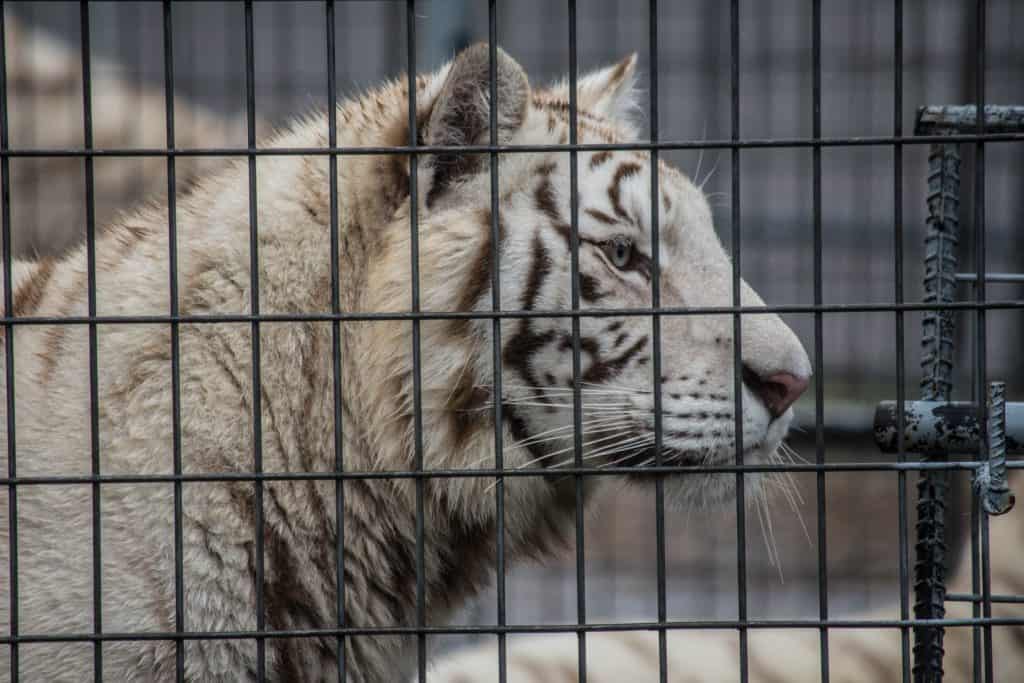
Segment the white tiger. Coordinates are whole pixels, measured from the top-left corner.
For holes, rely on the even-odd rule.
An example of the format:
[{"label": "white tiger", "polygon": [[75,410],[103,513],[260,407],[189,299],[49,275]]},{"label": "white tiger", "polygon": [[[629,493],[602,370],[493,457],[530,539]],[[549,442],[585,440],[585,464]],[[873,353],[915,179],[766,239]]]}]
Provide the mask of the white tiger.
[{"label": "white tiger", "polygon": [[[174,331],[164,322],[103,323],[97,326],[96,435],[91,434],[89,328],[84,325],[17,325],[13,337],[17,471],[19,478],[89,475],[95,455],[103,475],[164,476],[160,483],[104,483],[100,488],[102,605],[93,606],[93,488],[86,483],[18,486],[18,665],[23,681],[81,681],[92,674],[94,615],[101,611],[103,633],[149,635],[143,642],[112,637],[102,642],[102,668],[110,680],[165,681],[176,677],[175,630],[227,632],[223,637],[184,639],[186,680],[250,680],[262,673],[254,630],[332,629],[340,623],[335,562],[338,526],[344,531],[344,620],[346,627],[379,629],[440,624],[493,574],[498,525],[493,476],[345,480],[342,521],[335,518],[335,482],[293,477],[336,469],[335,418],[340,417],[345,470],[373,474],[425,469],[471,469],[494,467],[493,401],[501,401],[504,466],[538,468],[546,475],[508,477],[503,484],[507,560],[546,553],[572,525],[577,503],[575,480],[556,473],[572,461],[572,318],[524,317],[503,322],[501,335],[502,393],[492,393],[492,322],[485,319],[426,320],[420,323],[422,440],[418,444],[412,323],[399,314],[411,310],[410,213],[418,212],[419,307],[428,312],[490,310],[493,250],[500,254],[501,307],[533,313],[571,308],[570,159],[564,151],[501,154],[498,217],[492,216],[488,156],[439,151],[419,158],[417,194],[410,203],[410,161],[405,155],[357,155],[338,158],[339,304],[342,311],[394,315],[340,323],[340,416],[336,416],[331,323],[268,321],[259,325],[260,373],[253,369],[252,285],[247,161],[238,160],[177,199],[180,373],[182,484],[183,614],[175,612],[174,438],[171,368]],[[658,164],[660,242],[651,244],[651,166],[647,153],[611,150],[579,153],[579,294],[584,308],[641,308],[650,306],[653,250],[659,252],[661,302],[670,306],[726,306],[732,303],[732,267],[715,234],[708,205],[700,190],[669,164]],[[255,162],[260,314],[327,313],[332,309],[330,181],[327,156],[260,156]],[[654,460],[651,319],[612,315],[579,317],[584,463],[640,470]],[[665,316],[661,324],[663,454],[667,464],[721,464],[735,461],[732,316]],[[810,363],[796,336],[775,315],[742,318],[744,458],[755,464],[772,458],[791,421],[790,405],[809,383]],[[96,306],[101,315],[163,315],[169,311],[168,215],[158,203],[101,229],[97,242]],[[489,140],[489,52],[477,45],[417,83],[416,142],[436,147],[480,143]],[[496,133],[501,144],[563,144],[570,140],[567,86],[533,92],[520,65],[498,50]],[[87,254],[84,246],[61,258],[13,264],[15,316],[84,316],[89,309]],[[579,80],[579,140],[584,143],[631,142],[635,57]],[[338,106],[338,143],[342,146],[392,146],[410,144],[407,84],[399,80]],[[339,657],[332,632],[263,640],[267,680],[337,680]],[[417,664],[417,638],[403,632],[346,637],[344,659],[348,681],[396,681]],[[690,474],[667,477],[666,488],[678,501],[727,498],[732,492],[733,475]],[[328,144],[326,114],[303,119],[268,143],[271,147],[310,148]],[[0,622],[11,628],[8,516],[0,517]],[[254,434],[261,434],[262,486],[230,477],[254,470]],[[605,477],[587,477],[583,489],[589,501]],[[763,302],[744,284],[741,303],[756,307]],[[9,648],[3,648],[0,681],[9,675]],[[256,532],[256,506],[262,498],[263,534]],[[422,531],[423,565],[417,554],[417,531]],[[417,574],[422,571],[424,595],[417,600]]]}]

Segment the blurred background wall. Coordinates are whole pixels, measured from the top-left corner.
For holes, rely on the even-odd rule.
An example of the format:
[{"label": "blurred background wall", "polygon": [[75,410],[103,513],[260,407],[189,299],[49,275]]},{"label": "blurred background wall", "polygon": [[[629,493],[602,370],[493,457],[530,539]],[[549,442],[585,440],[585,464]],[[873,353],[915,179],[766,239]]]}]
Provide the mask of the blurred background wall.
[{"label": "blurred background wall", "polygon": [[[893,149],[882,145],[822,150],[823,297],[826,303],[891,302],[895,297]],[[743,150],[740,171],[744,276],[773,304],[813,302],[812,151],[808,149]],[[7,2],[12,147],[74,147],[82,145],[79,7],[75,2]],[[91,37],[98,147],[164,147],[162,19],[158,2],[91,2]],[[243,9],[239,2],[174,3],[177,146],[244,146],[245,75]],[[740,0],[740,129],[742,138],[806,138],[812,135],[811,10],[806,0]],[[731,134],[729,11],[720,0],[679,0],[659,4],[659,112],[661,140],[723,139]],[[885,136],[894,131],[894,27],[893,2],[822,2],[822,134],[826,137]],[[829,599],[835,615],[874,605],[893,605],[897,596],[896,475],[888,472],[827,475]],[[880,459],[869,436],[874,403],[895,396],[895,318],[892,312],[824,315],[824,374],[825,458],[834,462]],[[321,2],[262,2],[255,5],[256,106],[262,130],[326,103],[325,20]],[[594,617],[654,618],[656,602],[653,500],[625,489],[588,521],[586,546],[588,613]],[[917,106],[973,102],[977,80],[974,7],[958,0],[904,1],[902,131],[912,133]],[[676,619],[736,616],[736,534],[734,512],[727,509],[668,514],[669,614]],[[15,248],[21,254],[55,253],[81,238],[85,185],[81,160],[12,159]],[[784,568],[771,567],[754,513],[747,517],[751,617],[817,616],[817,548],[793,513],[781,502],[774,506],[774,527]],[[337,89],[342,98],[402,73],[406,63],[405,3],[364,1],[337,3]],[[498,2],[499,42],[525,66],[534,84],[553,80],[569,70],[568,15],[565,4],[546,0]],[[1024,263],[1020,226],[1024,211],[1024,156],[1018,143],[986,145],[985,208],[989,271],[1021,271]],[[581,71],[639,52],[644,119],[651,105],[645,90],[651,66],[646,3],[623,0],[586,0],[578,3],[578,52]],[[988,103],[1024,104],[1024,5],[1016,0],[988,0],[985,86]],[[487,3],[458,0],[417,2],[416,27],[420,70],[436,67],[466,43],[487,38]],[[515,569],[509,583],[510,622],[575,621],[575,571],[571,551],[560,564]],[[96,160],[99,220],[140,200],[165,194],[164,159],[103,159]],[[921,297],[927,146],[908,145],[902,171],[905,299]],[[1011,400],[1021,399],[1020,311],[988,313],[989,377],[1008,380]],[[669,152],[666,157],[707,183],[722,238],[729,245],[731,172],[729,151]],[[961,262],[968,265],[973,231],[972,149],[964,149]],[[906,315],[906,396],[916,396],[920,316]],[[797,406],[803,431],[791,443],[804,458],[815,458],[813,389]],[[806,503],[799,507],[808,529],[817,525],[814,476],[796,476]],[[969,399],[971,344],[961,333],[957,396]],[[179,160],[180,189],[217,160]],[[464,616],[470,622],[493,619],[493,598],[486,596]],[[813,317],[793,315],[787,320],[813,348]],[[990,298],[1021,298],[1013,286],[991,285]],[[16,40],[10,34],[18,28],[46,31]],[[966,515],[962,492],[951,520]],[[968,330],[971,316],[958,316],[959,329]]]}]

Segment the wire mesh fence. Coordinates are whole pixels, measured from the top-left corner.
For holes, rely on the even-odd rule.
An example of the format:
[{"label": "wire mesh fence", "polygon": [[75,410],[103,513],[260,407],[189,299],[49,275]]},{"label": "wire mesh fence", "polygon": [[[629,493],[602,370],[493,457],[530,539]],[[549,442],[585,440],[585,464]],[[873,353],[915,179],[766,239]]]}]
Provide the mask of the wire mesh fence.
[{"label": "wire mesh fence", "polygon": [[[894,398],[899,406],[917,394],[915,342],[923,318],[934,314],[951,323],[950,380],[987,420],[988,379],[1020,379],[1014,345],[1023,304],[1011,288],[989,297],[987,272],[1020,269],[1021,253],[1013,248],[1024,131],[978,127],[913,135],[906,121],[919,105],[949,102],[1024,102],[1012,27],[1021,25],[1014,3],[877,3],[856,16],[820,3],[539,3],[528,8],[493,2],[465,6],[458,31],[443,3],[371,3],[56,4],[6,3],[4,14],[49,27],[79,49],[63,82],[79,97],[80,109],[42,112],[39,102],[11,97],[13,60],[35,58],[11,50],[10,20],[5,28],[2,133],[7,394],[10,593],[10,679],[19,679],[18,649],[44,643],[77,642],[91,645],[96,680],[104,678],[104,644],[138,638],[174,642],[177,679],[186,678],[188,641],[251,638],[260,681],[280,674],[266,669],[268,642],[292,638],[329,638],[339,653],[339,680],[345,679],[345,643],[371,633],[415,635],[416,676],[426,680],[428,646],[496,638],[499,679],[506,680],[505,638],[534,633],[578,633],[577,677],[587,679],[587,633],[645,629],[659,634],[660,678],[667,681],[667,633],[687,629],[735,629],[740,680],[750,679],[748,635],[759,628],[818,631],[821,680],[829,680],[831,629],[880,628],[900,633],[903,680],[939,680],[942,654],[931,663],[913,649],[944,627],[975,631],[974,680],[995,680],[992,629],[1020,627],[1019,617],[992,617],[986,518],[970,495],[968,478],[988,456],[986,441],[937,464],[920,463],[897,437],[895,458],[877,453],[869,438],[875,402]],[[493,263],[500,262],[499,156],[560,151],[571,160],[572,301],[568,310],[515,310],[503,305],[498,269],[491,269],[491,311],[450,313],[420,306],[418,203],[409,203],[410,307],[398,312],[346,310],[340,286],[337,167],[356,155],[408,156],[410,196],[420,195],[418,159],[447,150],[418,140],[417,87],[408,87],[408,142],[390,147],[339,146],[336,108],[341,94],[403,71],[413,75],[437,66],[438,45],[424,46],[423,33],[457,43],[480,38],[490,45],[490,102],[496,101],[496,47],[501,44],[537,74],[569,74],[571,99],[584,62],[610,58],[606,45],[636,49],[645,72],[647,138],[626,144],[579,144],[577,102],[569,102],[570,138],[556,147],[499,145],[497,108],[490,109],[490,139],[458,150],[489,157]],[[661,400],[660,324],[666,319],[721,315],[732,318],[734,396],[743,394],[742,317],[767,311],[784,314],[812,350],[815,390],[798,405],[805,431],[792,439],[811,462],[784,466],[743,463],[687,468],[661,463],[661,421],[655,420],[654,495],[619,494],[612,523],[587,523],[582,494],[588,477],[623,476],[625,468],[591,468],[583,460],[581,319],[647,315],[653,328],[652,393]],[[415,622],[368,629],[345,619],[345,538],[339,523],[336,536],[336,623],[295,630],[267,625],[264,591],[255,591],[254,629],[211,633],[187,629],[183,599],[187,587],[182,520],[186,487],[205,482],[250,482],[256,529],[263,529],[266,486],[283,480],[332,483],[341,520],[347,481],[410,480],[415,494]],[[495,385],[501,387],[502,340],[514,320],[570,318],[575,462],[563,472],[576,483],[574,550],[548,569],[513,569],[506,559],[503,513],[506,478],[539,476],[544,470],[505,470],[501,432],[495,429],[493,469],[437,469],[424,464],[420,326],[435,320],[482,320],[490,329]],[[92,630],[68,634],[26,633],[18,629],[17,497],[31,487],[84,485],[91,488],[92,567],[103,566],[103,486],[167,484],[173,488],[175,613],[167,632],[121,633],[104,628],[103,601],[117,590],[92,571]],[[385,472],[346,471],[341,439],[335,440],[334,472],[264,472],[261,331],[272,325],[322,324],[331,327],[334,430],[344,431],[339,362],[345,324],[407,320],[412,331],[413,462],[406,470]],[[723,198],[715,217],[732,257],[732,302],[717,306],[661,305],[654,249],[651,307],[606,311],[580,306],[578,172],[580,155],[615,148],[650,154],[653,244],[658,244],[658,158],[674,161]],[[261,308],[259,161],[282,156],[323,159],[328,165],[331,238],[330,310],[285,312]],[[15,352],[17,327],[75,325],[87,333],[89,473],[19,477]],[[123,325],[161,325],[169,328],[174,429],[169,473],[105,473],[100,436],[103,329]],[[180,327],[228,324],[250,328],[252,470],[225,474],[190,472],[181,450]],[[175,202],[209,166],[245,163],[250,269],[248,311],[206,315],[180,312]],[[491,477],[498,516],[495,586],[449,626],[427,624],[423,498],[432,479]],[[104,313],[97,291],[97,220],[142,194],[166,201],[170,269],[167,311],[126,315]],[[973,284],[936,301],[920,298],[910,283],[924,279],[924,189],[930,145],[957,145],[965,156],[964,233]],[[969,619],[913,609],[912,574],[945,569],[953,552],[911,568],[914,515],[906,476],[942,476],[949,546],[970,531],[973,586]],[[58,251],[77,237],[87,245],[87,316],[20,316],[14,308],[12,253]],[[800,541],[796,520],[784,527],[797,556],[780,585],[770,550],[759,550],[743,493],[749,472],[791,472],[803,485],[810,545]],[[739,493],[734,509],[700,517],[705,529],[666,515],[662,474],[734,474]],[[326,146],[263,148],[256,132],[310,106],[326,108]],[[100,138],[104,86],[117,110],[116,62],[132,62],[124,70],[140,108],[138,134]],[[64,209],[53,222],[80,226],[57,237],[11,235],[53,210],[46,164],[73,162]],[[778,304],[764,309],[739,306],[741,275]],[[864,603],[895,605],[893,619],[867,620],[845,616]],[[864,490],[879,501],[871,522],[897,527],[887,536],[862,523]],[[265,534],[253,532],[256,586],[264,586]],[[72,133],[60,139],[48,122],[66,116]],[[742,435],[742,404],[736,398],[735,431]],[[495,425],[508,419],[494,401]],[[118,192],[96,195],[103,182]]]}]

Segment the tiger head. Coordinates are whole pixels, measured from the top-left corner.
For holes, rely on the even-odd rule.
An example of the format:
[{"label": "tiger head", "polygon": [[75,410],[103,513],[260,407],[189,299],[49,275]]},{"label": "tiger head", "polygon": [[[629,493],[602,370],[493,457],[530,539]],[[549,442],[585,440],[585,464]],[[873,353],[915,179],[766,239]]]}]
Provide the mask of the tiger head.
[{"label": "tiger head", "polygon": [[[494,384],[494,321],[485,317],[423,323],[423,407],[447,423],[448,439],[427,437],[436,446],[433,467],[493,466],[493,401],[500,401],[505,430],[503,467],[557,470],[577,463],[574,430],[574,331],[578,344],[582,464],[587,467],[625,467],[636,473],[651,465],[731,465],[736,459],[736,424],[741,424],[744,463],[753,464],[773,460],[793,417],[791,405],[809,384],[810,362],[795,334],[774,314],[741,315],[741,419],[735,420],[734,317],[730,314],[662,315],[657,336],[653,316],[614,314],[615,309],[650,309],[657,248],[661,307],[725,307],[733,305],[733,266],[715,232],[711,208],[700,188],[675,167],[658,160],[655,187],[649,151],[579,151],[574,170],[569,152],[532,150],[499,153],[497,215],[492,212],[492,180],[488,155],[442,152],[422,156],[418,167],[421,307],[433,311],[491,311],[494,304],[492,255],[498,253],[501,309],[527,314],[500,320],[501,387]],[[487,144],[490,138],[490,61],[487,45],[469,48],[421,84],[419,142],[433,146]],[[557,145],[571,142],[568,84],[532,92],[524,70],[503,51],[497,50],[497,141],[504,145]],[[578,143],[631,143],[639,136],[633,118],[635,56],[578,79]],[[667,490],[683,502],[719,499],[733,491],[734,475],[692,473],[668,476]],[[578,228],[578,279],[573,286],[572,221],[574,193]],[[576,295],[582,311],[602,310],[598,316],[544,317],[537,313],[572,310]],[[742,306],[765,305],[745,282],[740,284]],[[660,402],[653,394],[657,337],[660,344]],[[407,271],[394,281],[394,292],[408,290]],[[661,458],[656,457],[656,421],[661,420]],[[409,259],[404,241],[393,263]],[[652,243],[652,222],[658,220],[658,243]]]}]

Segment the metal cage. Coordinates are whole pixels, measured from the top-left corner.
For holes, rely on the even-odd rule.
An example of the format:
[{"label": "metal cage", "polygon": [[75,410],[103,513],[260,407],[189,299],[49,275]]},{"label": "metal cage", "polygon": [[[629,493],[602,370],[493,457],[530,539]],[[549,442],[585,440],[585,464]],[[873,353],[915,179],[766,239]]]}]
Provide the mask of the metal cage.
[{"label": "metal cage", "polygon": [[[267,149],[257,143],[256,54],[253,1],[243,2],[246,143],[243,147],[180,148],[175,139],[174,3],[162,1],[163,84],[166,100],[166,146],[127,149],[97,149],[92,142],[91,4],[79,2],[84,146],[80,148],[20,148],[12,146],[8,128],[8,97],[4,13],[0,10],[0,170],[3,198],[4,328],[6,341],[8,469],[0,484],[8,488],[11,565],[10,632],[0,638],[11,653],[10,680],[19,680],[18,650],[24,644],[73,641],[93,644],[95,680],[103,679],[103,643],[144,638],[175,642],[178,680],[185,680],[185,642],[200,639],[253,639],[257,646],[260,680],[264,679],[266,639],[328,637],[335,640],[343,681],[347,637],[388,633],[417,635],[419,681],[427,680],[427,637],[485,635],[497,638],[499,678],[506,681],[506,639],[515,634],[568,632],[578,635],[578,680],[587,678],[587,633],[638,629],[659,633],[660,679],[667,682],[667,630],[724,629],[738,633],[741,682],[749,679],[748,635],[752,629],[808,629],[820,634],[821,681],[829,681],[829,633],[834,629],[883,628],[901,632],[903,681],[939,681],[942,677],[942,628],[972,628],[975,633],[975,681],[993,681],[992,628],[1024,625],[1024,619],[993,618],[992,602],[1023,602],[1024,596],[996,596],[990,590],[987,512],[1006,511],[1005,473],[1019,464],[1005,461],[1000,434],[1019,438],[1019,404],[1003,405],[1000,392],[988,385],[986,316],[989,311],[1021,311],[1024,300],[989,298],[986,252],[985,153],[990,145],[1024,143],[1024,129],[988,117],[986,82],[986,0],[975,3],[974,100],[955,125],[922,124],[914,135],[904,131],[904,1],[894,0],[892,33],[892,122],[889,134],[825,136],[822,127],[822,2],[804,2],[810,30],[810,136],[747,137],[741,129],[741,2],[728,3],[729,130],[716,140],[664,136],[658,105],[665,70],[659,68],[659,2],[650,0],[631,9],[644,17],[649,61],[649,140],[617,146],[577,143],[578,16],[588,4],[567,0],[571,135],[568,145],[517,147],[498,145],[496,110],[491,108],[490,143],[450,149],[490,157],[493,263],[499,261],[498,155],[555,150],[569,154],[571,171],[572,309],[551,311],[501,310],[498,268],[492,269],[492,311],[484,313],[444,313],[420,309],[417,203],[410,204],[411,310],[399,313],[358,313],[342,309],[339,291],[337,167],[352,155],[404,155],[410,159],[410,196],[417,196],[417,161],[421,155],[446,150],[416,143],[417,1],[395,3],[405,27],[405,69],[409,76],[409,145],[383,148],[337,146],[336,1],[317,4],[325,26],[329,145],[321,148]],[[585,477],[623,474],[623,468],[589,468],[582,459],[580,318],[622,314],[651,317],[654,331],[652,373],[656,415],[660,412],[660,320],[665,316],[726,315],[732,317],[737,457],[732,466],[684,468],[656,463],[648,472],[655,480],[657,619],[619,623],[595,621],[587,602],[586,538],[581,493]],[[276,632],[266,628],[262,591],[257,591],[255,632],[197,632],[186,629],[183,601],[182,486],[200,480],[249,482],[255,490],[257,585],[264,586],[262,492],[267,481],[295,479],[334,481],[338,520],[342,519],[347,479],[413,479],[417,494],[417,624],[374,630],[350,625],[345,616],[345,537],[339,520],[335,553],[337,622],[331,628]],[[500,392],[502,322],[540,316],[571,318],[576,462],[564,472],[577,481],[574,624],[509,624],[503,522],[505,477],[541,475],[543,469],[507,470],[502,462],[502,402],[494,401],[496,459],[492,468],[471,471],[424,470],[420,394],[420,321],[476,318],[492,322],[494,384]],[[720,150],[731,160],[729,175],[733,305],[710,308],[661,306],[658,252],[653,250],[652,307],[628,310],[586,310],[580,308],[577,155],[604,149],[640,150],[651,153],[652,241],[658,244],[658,158],[677,151]],[[102,571],[93,571],[93,631],[69,635],[22,632],[18,626],[18,492],[22,487],[82,484],[92,487],[93,567],[102,567],[101,486],[163,482],[173,486],[175,523],[175,630],[157,634],[114,633],[103,629]],[[11,163],[23,158],[81,158],[86,196],[85,231],[88,259],[88,315],[84,317],[18,317],[13,310],[12,273]],[[136,157],[166,159],[170,252],[170,315],[109,316],[97,314],[94,169],[97,159]],[[257,158],[269,155],[326,156],[330,171],[332,305],[330,313],[261,314],[256,187]],[[175,214],[176,168],[183,157],[233,157],[247,160],[251,263],[250,314],[205,316],[179,313]],[[79,325],[88,328],[92,471],[88,476],[29,478],[18,476],[13,330],[20,325]],[[174,428],[173,475],[111,475],[100,468],[98,327],[108,325],[166,325],[171,331]],[[260,328],[264,323],[326,322],[332,325],[336,470],[328,474],[265,472],[261,453]],[[252,472],[234,475],[198,475],[183,473],[179,427],[181,406],[179,325],[229,322],[251,326],[254,421]],[[379,473],[348,470],[341,441],[341,325],[342,321],[407,320],[412,327],[416,463],[410,471]],[[749,465],[742,459],[742,315],[769,312],[811,318],[815,383],[812,463],[787,465]],[[811,159],[811,301],[758,308],[740,306],[740,282],[744,264],[741,159],[753,150],[805,150]],[[435,477],[492,477],[498,514],[495,622],[442,627],[426,625],[423,531],[424,482]],[[893,207],[891,243],[894,288],[885,302],[828,303],[824,291],[823,154],[857,147],[891,151]],[[667,608],[665,474],[698,471],[736,475],[736,619],[671,619]],[[894,472],[898,511],[899,618],[868,621],[835,617],[830,608],[826,480],[831,473]],[[748,600],[746,473],[774,471],[804,473],[814,478],[817,618],[765,619],[751,616]],[[895,401],[879,410],[878,436],[896,459],[839,463],[826,458],[825,319],[860,313],[888,314],[895,343]],[[972,402],[959,407],[973,439],[918,448],[907,429],[926,406],[907,399],[906,318],[922,314],[932,354],[926,366],[952,371],[952,317],[973,315]],[[922,189],[904,186],[904,151],[922,145],[934,145],[932,228],[927,257],[928,296],[919,301],[906,296],[903,198]],[[946,504],[953,504],[946,482],[950,472],[971,472],[981,483],[970,507],[974,592],[945,596],[946,540],[942,530]],[[959,196],[948,193],[948,178],[959,173],[958,148],[973,149],[973,271],[956,275],[955,224],[959,219]],[[496,48],[500,41],[498,0],[486,2],[492,102],[496,99]],[[919,472],[917,563],[912,567],[907,475]],[[970,619],[946,619],[942,606],[945,600],[968,600],[975,611]],[[951,399],[948,381],[921,398],[946,404]],[[956,299],[957,282],[971,282],[971,298]],[[655,452],[661,451],[661,419],[655,420]],[[916,605],[910,596],[911,575],[917,580]]]}]

